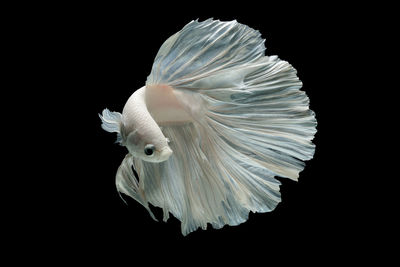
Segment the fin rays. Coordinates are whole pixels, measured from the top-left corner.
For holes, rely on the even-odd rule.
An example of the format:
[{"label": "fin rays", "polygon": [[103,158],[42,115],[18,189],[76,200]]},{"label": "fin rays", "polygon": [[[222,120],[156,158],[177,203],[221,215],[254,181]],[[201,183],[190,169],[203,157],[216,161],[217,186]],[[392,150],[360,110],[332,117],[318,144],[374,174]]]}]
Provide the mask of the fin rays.
[{"label": "fin rays", "polygon": [[[193,21],[188,24],[179,32],[168,39],[162,46],[155,59],[147,85],[166,84],[174,88],[180,94],[182,103],[194,120],[184,125],[164,126],[162,132],[170,141],[169,145],[175,153],[166,161],[157,164],[126,156],[117,173],[117,186],[119,191],[131,196],[148,209],[148,202],[164,210],[164,220],[168,219],[170,213],[183,222],[181,232],[185,235],[199,228],[205,229],[208,222],[215,228],[222,228],[225,224],[237,225],[247,220],[249,212],[267,212],[273,210],[280,201],[279,181],[274,177],[278,176],[297,180],[299,173],[305,166],[304,161],[313,158],[315,146],[312,142],[317,126],[314,112],[309,109],[309,100],[306,94],[300,90],[302,84],[292,66],[274,56],[268,57],[264,55],[265,46],[259,32],[236,22],[222,22],[209,19],[203,22]],[[139,184],[133,181],[132,173],[126,168],[129,164],[135,166],[140,178]],[[201,103],[202,112],[192,112],[193,103]]]}]

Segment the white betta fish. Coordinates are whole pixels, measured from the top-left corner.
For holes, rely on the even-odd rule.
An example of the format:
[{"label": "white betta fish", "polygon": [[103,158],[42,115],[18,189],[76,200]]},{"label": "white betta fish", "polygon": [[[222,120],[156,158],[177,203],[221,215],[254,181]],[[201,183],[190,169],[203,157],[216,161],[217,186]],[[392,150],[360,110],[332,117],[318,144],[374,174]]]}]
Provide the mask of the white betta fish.
[{"label": "white betta fish", "polygon": [[[170,213],[180,220],[182,233],[186,235],[200,227],[206,229],[208,222],[216,229],[227,225],[237,225],[246,221],[250,212],[268,212],[273,210],[281,200],[279,189],[280,183],[274,176],[284,177],[296,180],[304,167],[303,161],[313,158],[315,145],[311,142],[316,132],[316,120],[313,112],[309,108],[309,99],[301,89],[302,84],[291,65],[275,56],[264,56],[265,46],[259,32],[236,21],[225,22],[209,19],[202,22],[192,21],[166,41],[160,48],[145,86],[135,91],[129,99],[121,113],[104,110],[101,117],[103,130],[118,133],[118,141],[129,151],[116,173],[116,183],[118,191],[130,196],[143,205],[155,220],[148,203],[163,209],[164,221],[168,219]],[[139,181],[135,177],[132,167],[138,172]]]}]

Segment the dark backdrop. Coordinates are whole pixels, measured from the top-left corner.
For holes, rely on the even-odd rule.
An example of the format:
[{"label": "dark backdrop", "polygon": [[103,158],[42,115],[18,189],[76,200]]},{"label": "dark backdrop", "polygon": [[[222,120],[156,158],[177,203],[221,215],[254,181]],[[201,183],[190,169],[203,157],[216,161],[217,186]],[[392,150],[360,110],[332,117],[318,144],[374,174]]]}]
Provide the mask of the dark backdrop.
[{"label": "dark backdrop", "polygon": [[[349,103],[356,92],[349,79],[352,71],[348,68],[358,47],[353,41],[363,30],[356,16],[363,10],[331,5],[311,6],[273,5],[268,3],[256,5],[243,2],[217,8],[196,3],[174,6],[148,3],[144,6],[119,6],[97,5],[57,6],[44,16],[36,15],[42,37],[40,45],[48,57],[47,77],[52,90],[45,92],[51,111],[47,116],[52,122],[52,132],[57,133],[57,141],[48,141],[53,151],[45,156],[45,161],[54,171],[41,180],[49,190],[40,196],[43,206],[40,212],[27,202],[28,218],[35,218],[28,232],[34,236],[33,243],[42,238],[52,253],[63,259],[75,259],[76,255],[86,256],[90,259],[100,259],[104,257],[134,259],[143,257],[149,253],[155,258],[162,252],[171,252],[164,258],[168,262],[179,261],[182,254],[194,257],[193,261],[208,259],[209,255],[231,258],[259,258],[267,263],[271,259],[286,260],[286,255],[301,251],[297,256],[316,261],[314,254],[322,255],[325,262],[336,259],[341,255],[353,255],[353,245],[366,238],[357,221],[358,216],[363,213],[362,205],[355,195],[358,189],[353,185],[363,178],[356,175],[357,165],[353,161],[356,154],[350,131],[343,131],[349,126],[357,126],[360,122],[357,108]],[[222,20],[236,20],[260,31],[266,42],[266,55],[276,55],[292,64],[297,70],[318,121],[318,131],[315,137],[316,150],[314,158],[306,164],[298,182],[281,179],[282,202],[272,213],[250,214],[249,220],[239,226],[220,229],[199,230],[183,237],[180,231],[180,222],[172,216],[167,223],[153,221],[143,207],[126,196],[127,206],[120,198],[115,187],[115,173],[127,150],[114,143],[115,135],[102,131],[98,114],[105,108],[121,112],[128,97],[137,89],[143,86],[150,71],[154,57],[163,42],[193,19],[203,20],[210,17]],[[162,219],[159,208],[153,208],[157,218]]]}]

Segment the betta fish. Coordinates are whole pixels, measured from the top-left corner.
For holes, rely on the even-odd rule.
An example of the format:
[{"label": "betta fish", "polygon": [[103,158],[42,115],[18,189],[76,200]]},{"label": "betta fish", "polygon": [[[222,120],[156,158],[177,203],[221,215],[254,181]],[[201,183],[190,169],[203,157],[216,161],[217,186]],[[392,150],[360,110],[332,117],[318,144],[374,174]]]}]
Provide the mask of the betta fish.
[{"label": "betta fish", "polygon": [[156,220],[148,203],[163,209],[163,220],[167,221],[171,214],[181,221],[181,232],[185,235],[200,228],[206,229],[209,222],[216,230],[226,225],[238,225],[246,221],[250,212],[271,212],[281,200],[280,193],[280,183],[275,177],[289,178],[296,181],[305,165],[304,161],[313,158],[315,146],[312,142],[317,124],[314,112],[309,109],[309,100],[305,92],[301,91],[302,83],[291,65],[275,56],[266,56],[264,41],[259,32],[236,21],[223,22],[218,20],[209,19],[204,21],[193,20],[164,42],[156,55],[151,71],[144,86],[134,92],[127,101],[121,113],[104,110],[100,116],[103,130],[117,133],[117,141],[129,151],[116,172],[116,185],[118,191],[133,198],[147,209],[151,217]]}]

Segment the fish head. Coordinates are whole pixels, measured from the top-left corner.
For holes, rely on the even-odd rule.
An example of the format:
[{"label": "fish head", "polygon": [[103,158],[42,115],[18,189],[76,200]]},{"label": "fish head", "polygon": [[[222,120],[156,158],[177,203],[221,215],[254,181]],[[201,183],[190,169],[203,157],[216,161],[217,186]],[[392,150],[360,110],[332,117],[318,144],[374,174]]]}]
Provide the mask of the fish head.
[{"label": "fish head", "polygon": [[126,139],[125,144],[130,154],[145,161],[159,163],[168,160],[173,153],[172,149],[168,146],[168,139],[163,136],[156,138],[142,134],[138,131],[134,131],[128,135]]}]

